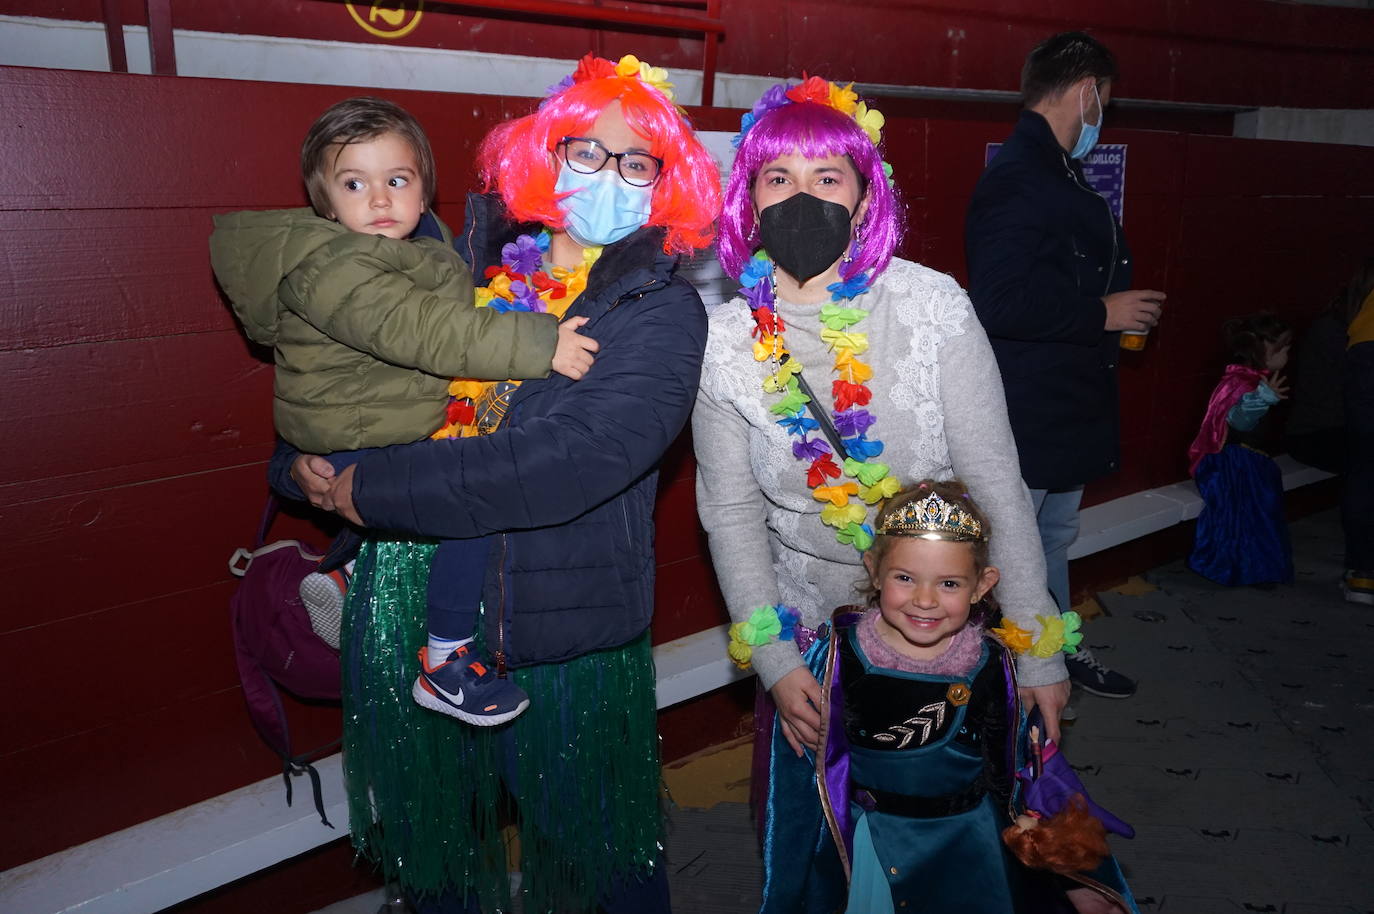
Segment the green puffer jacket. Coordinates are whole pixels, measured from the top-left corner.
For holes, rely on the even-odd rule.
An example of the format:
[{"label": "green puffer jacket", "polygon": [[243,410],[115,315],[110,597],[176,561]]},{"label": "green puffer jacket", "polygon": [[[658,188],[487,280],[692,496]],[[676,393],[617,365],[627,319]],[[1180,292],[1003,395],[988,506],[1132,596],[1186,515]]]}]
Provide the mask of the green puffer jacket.
[{"label": "green puffer jacket", "polygon": [[209,246],[214,272],[251,340],[275,348],[274,419],[279,436],[307,454],[411,442],[426,437],[443,425],[449,379],[459,377],[493,380],[544,378],[549,374],[557,337],[557,318],[548,314],[474,308],[472,275],[452,247],[449,229],[428,213],[423,224],[444,237],[401,240],[357,233],[302,209],[247,211],[216,216]]}]

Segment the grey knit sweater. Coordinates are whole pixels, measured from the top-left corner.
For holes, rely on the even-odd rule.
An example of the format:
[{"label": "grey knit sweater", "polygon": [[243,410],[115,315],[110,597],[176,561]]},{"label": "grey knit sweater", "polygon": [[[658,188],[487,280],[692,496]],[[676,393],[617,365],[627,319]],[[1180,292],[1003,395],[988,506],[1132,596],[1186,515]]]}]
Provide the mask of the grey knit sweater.
[{"label": "grey knit sweater", "polygon": [[[904,484],[924,478],[961,477],[992,523],[991,560],[1003,574],[996,593],[1005,615],[1031,631],[1040,630],[1034,616],[1058,612],[1046,588],[1045,565],[1028,492],[1022,481],[996,360],[965,293],[951,277],[896,258],[866,294],[844,304],[870,312],[853,330],[867,333],[870,349],[860,357],[874,368],[872,411],[877,421],[867,436],[886,443],[880,458]],[[713,310],[693,426],[697,465],[697,503],[719,581],[732,619],[743,622],[759,606],[782,604],[799,608],[804,625],[815,627],[837,606],[856,602],[864,573],[857,551],[836,541],[833,529],[820,523],[821,508],[805,482],[806,465],[792,456],[791,439],[768,408],[777,400],[760,387],[771,366],[752,357],[752,317],[739,297]],[[800,305],[779,300],[788,346],[823,405],[833,415],[831,388],[833,358],[820,339],[819,304]],[[793,642],[774,642],[754,650],[753,664],[766,688],[802,663]],[[1067,678],[1061,656],[1041,660],[1025,655],[1017,664],[1021,686],[1044,685]]]}]

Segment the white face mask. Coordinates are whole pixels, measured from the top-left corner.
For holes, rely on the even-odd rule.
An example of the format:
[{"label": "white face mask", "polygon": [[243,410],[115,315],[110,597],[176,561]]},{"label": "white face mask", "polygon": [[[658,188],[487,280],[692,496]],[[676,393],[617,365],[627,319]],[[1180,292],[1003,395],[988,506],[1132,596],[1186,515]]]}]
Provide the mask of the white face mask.
[{"label": "white face mask", "polygon": [[555,189],[560,193],[572,193],[560,201],[560,208],[564,214],[567,232],[583,246],[611,244],[626,237],[647,223],[651,213],[653,187],[638,187],[625,182],[614,167],[604,168],[592,174],[578,173],[564,163],[560,169]]}]

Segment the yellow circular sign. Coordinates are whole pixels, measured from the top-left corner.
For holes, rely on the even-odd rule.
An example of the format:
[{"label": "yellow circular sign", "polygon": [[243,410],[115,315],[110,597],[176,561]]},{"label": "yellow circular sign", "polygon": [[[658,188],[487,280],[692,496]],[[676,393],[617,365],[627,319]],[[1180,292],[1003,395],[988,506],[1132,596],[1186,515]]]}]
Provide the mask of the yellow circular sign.
[{"label": "yellow circular sign", "polygon": [[394,0],[387,2],[376,0],[370,3],[347,1],[345,5],[355,22],[366,31],[380,38],[391,39],[403,37],[415,29],[421,19],[423,0]]}]

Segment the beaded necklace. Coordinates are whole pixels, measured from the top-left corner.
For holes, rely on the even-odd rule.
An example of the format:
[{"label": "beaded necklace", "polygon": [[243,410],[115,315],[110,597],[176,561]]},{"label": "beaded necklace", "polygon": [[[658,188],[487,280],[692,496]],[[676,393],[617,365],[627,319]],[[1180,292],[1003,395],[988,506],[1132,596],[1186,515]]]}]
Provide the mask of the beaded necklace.
[{"label": "beaded necklace", "polygon": [[[867,408],[873,393],[867,385],[874,370],[858,357],[868,349],[867,333],[852,329],[866,318],[868,312],[841,304],[866,294],[873,280],[865,273],[827,286],[832,301],[822,307],[819,318],[823,328],[819,336],[834,355],[832,393],[835,403],[834,424],[845,453],[842,464],[836,464],[834,448],[822,437],[807,436],[820,428],[820,423],[806,414],[810,397],[801,389],[798,377],[804,366],[788,352],[784,338],[785,325],[776,308],[775,265],[765,251],[755,252],[740,278],[743,293],[755,321],[753,354],[756,361],[770,361],[773,371],[764,378],[763,390],[780,398],[768,410],[779,418],[776,423],[798,439],[791,444],[794,457],[805,465],[807,484],[816,500],[827,504],[821,511],[821,522],[836,529],[836,539],[862,553],[873,543],[874,530],[866,522],[866,507],[898,492],[900,485],[888,466],[873,459],[883,454],[884,442],[867,434],[877,419]],[[843,475],[850,480],[832,484]],[[856,496],[863,504],[851,503]]]},{"label": "beaded necklace", "polygon": [[[590,271],[602,253],[602,246],[584,247],[582,263],[571,270],[554,265],[548,273],[543,270],[543,259],[551,243],[551,233],[546,229],[535,235],[522,235],[502,248],[502,265],[490,267],[484,272],[489,284],[474,290],[475,307],[488,307],[500,312],[516,311],[550,313],[561,319],[585,288]],[[454,379],[450,385],[444,426],[432,435],[432,440],[481,435],[477,421],[477,404],[508,393],[519,385],[520,381],[481,381],[469,379]]]}]

